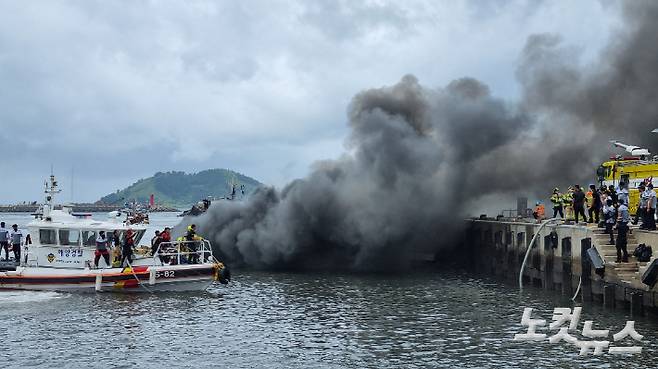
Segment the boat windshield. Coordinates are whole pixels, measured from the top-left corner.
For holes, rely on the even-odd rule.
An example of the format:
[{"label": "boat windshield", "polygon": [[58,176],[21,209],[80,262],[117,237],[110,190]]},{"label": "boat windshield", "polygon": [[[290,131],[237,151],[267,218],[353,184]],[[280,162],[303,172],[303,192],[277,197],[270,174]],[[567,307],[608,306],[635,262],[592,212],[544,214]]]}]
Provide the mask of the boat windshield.
[{"label": "boat windshield", "polygon": [[96,240],[97,236],[96,231],[90,230],[83,230],[82,233],[82,237],[83,245],[88,246],[96,246]]},{"label": "boat windshield", "polygon": [[[58,229],[60,230],[50,229],[39,229],[39,238],[42,245],[82,246],[96,247],[96,240],[99,234],[100,230]],[[125,240],[125,230],[116,230],[119,238],[119,242],[115,242],[114,237],[114,230],[105,230],[105,234],[109,245],[114,245],[118,244],[122,245]],[[134,242],[137,246],[145,233],[144,229],[135,231]]]},{"label": "boat windshield", "polygon": [[80,246],[80,234],[79,230],[75,230],[61,229],[59,232],[59,237],[60,245],[73,246]]}]

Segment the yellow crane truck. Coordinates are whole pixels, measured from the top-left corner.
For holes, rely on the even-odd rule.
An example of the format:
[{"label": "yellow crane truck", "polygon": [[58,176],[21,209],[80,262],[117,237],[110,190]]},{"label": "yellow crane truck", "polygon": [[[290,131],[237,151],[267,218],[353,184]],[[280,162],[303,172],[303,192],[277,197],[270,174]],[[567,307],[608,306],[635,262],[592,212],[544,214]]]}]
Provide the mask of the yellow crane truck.
[{"label": "yellow crane truck", "polygon": [[613,145],[624,148],[631,156],[625,156],[618,155],[603,163],[597,170],[597,175],[600,185],[608,186],[613,185],[616,189],[620,182],[628,184],[629,194],[629,212],[634,215],[637,211],[639,200],[639,195],[638,186],[642,183],[647,183],[652,182],[653,178],[658,176],[658,157],[652,157],[648,150],[636,146],[626,145],[617,141],[610,141]]}]

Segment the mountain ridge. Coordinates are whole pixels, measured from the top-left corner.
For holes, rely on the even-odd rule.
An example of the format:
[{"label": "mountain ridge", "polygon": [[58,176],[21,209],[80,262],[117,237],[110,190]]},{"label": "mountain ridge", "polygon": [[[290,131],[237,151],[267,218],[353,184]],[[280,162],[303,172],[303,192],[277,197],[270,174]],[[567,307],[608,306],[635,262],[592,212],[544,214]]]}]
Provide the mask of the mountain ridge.
[{"label": "mountain ridge", "polygon": [[154,195],[156,204],[164,205],[179,208],[186,208],[202,199],[209,197],[219,198],[230,195],[231,189],[231,183],[237,183],[238,187],[235,191],[240,192],[240,185],[244,186],[245,195],[249,194],[262,185],[259,181],[238,172],[222,168],[204,170],[194,173],[188,173],[181,171],[158,172],[150,177],[140,179],[126,188],[102,197],[96,204],[120,204],[135,201],[139,203],[147,203],[151,194]]}]

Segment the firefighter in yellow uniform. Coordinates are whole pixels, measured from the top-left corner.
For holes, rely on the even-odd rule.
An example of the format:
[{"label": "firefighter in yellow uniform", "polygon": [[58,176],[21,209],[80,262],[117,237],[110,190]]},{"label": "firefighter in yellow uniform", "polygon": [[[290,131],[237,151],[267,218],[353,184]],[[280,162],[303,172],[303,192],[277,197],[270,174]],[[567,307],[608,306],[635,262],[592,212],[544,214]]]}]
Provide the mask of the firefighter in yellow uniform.
[{"label": "firefighter in yellow uniform", "polygon": [[574,220],[573,196],[573,188],[569,186],[568,192],[565,193],[562,200],[565,213],[565,220]]},{"label": "firefighter in yellow uniform", "polygon": [[563,195],[559,192],[559,188],[555,188],[551,197],[550,198],[553,208],[553,218],[556,218],[558,214],[559,214],[561,218],[564,218],[563,207]]}]

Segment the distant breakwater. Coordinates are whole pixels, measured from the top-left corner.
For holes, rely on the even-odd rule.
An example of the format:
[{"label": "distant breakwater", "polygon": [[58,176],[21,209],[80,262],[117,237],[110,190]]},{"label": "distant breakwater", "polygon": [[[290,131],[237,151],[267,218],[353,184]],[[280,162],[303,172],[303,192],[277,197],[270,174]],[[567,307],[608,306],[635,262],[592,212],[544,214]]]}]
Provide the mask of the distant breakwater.
[{"label": "distant breakwater", "polygon": [[[89,204],[73,204],[71,206],[74,212],[108,212],[120,210],[123,207],[115,205]],[[33,213],[37,211],[40,205],[24,204],[17,204],[15,205],[0,205],[0,213]],[[160,206],[149,211],[151,212],[176,212],[180,210],[173,208]],[[61,206],[55,206],[56,209],[60,209],[63,207]]]}]

